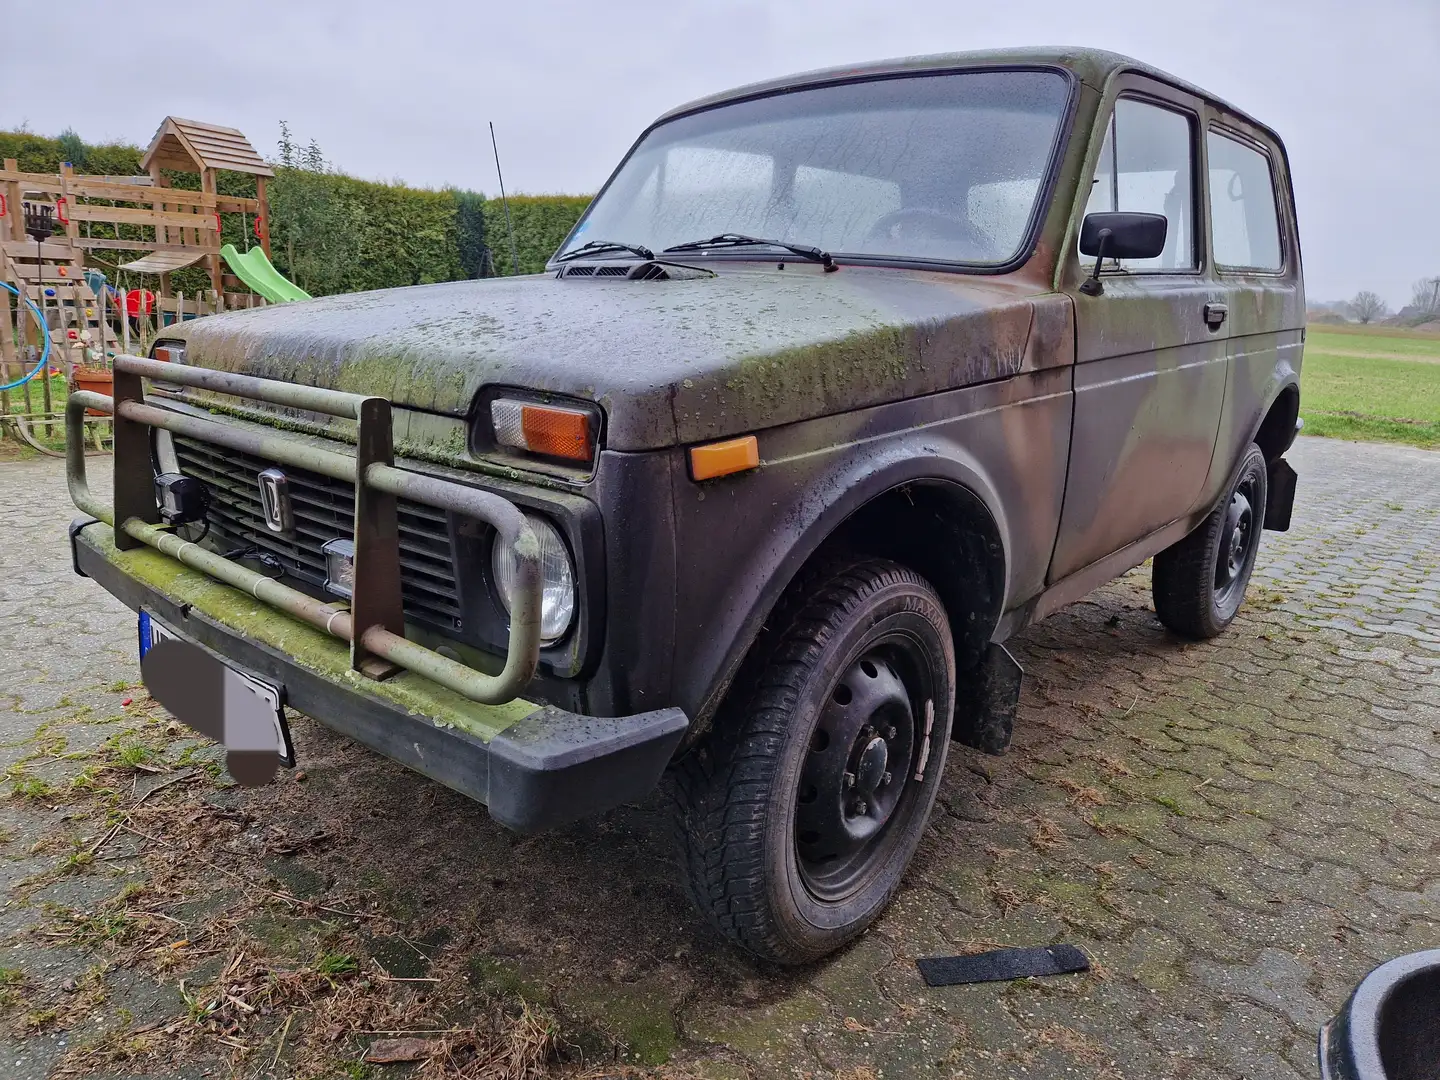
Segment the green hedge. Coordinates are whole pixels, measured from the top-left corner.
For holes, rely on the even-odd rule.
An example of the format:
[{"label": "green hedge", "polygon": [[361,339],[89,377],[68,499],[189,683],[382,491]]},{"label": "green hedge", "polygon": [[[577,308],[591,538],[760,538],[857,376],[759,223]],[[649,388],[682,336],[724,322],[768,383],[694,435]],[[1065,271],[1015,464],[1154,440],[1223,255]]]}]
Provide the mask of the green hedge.
[{"label": "green hedge", "polygon": [[[511,249],[503,204],[476,192],[456,189],[432,190],[364,181],[325,169],[281,166],[268,186],[273,261],[278,269],[312,294],[322,295],[511,273]],[[115,175],[138,175],[142,151],[135,146],[86,144],[71,132],[54,139],[23,132],[0,132],[0,158],[15,157],[24,172],[58,172],[61,161],[69,160],[78,172]],[[588,196],[515,196],[509,198],[521,273],[539,272],[588,204]],[[224,214],[222,240],[243,249],[255,242],[238,215]],[[203,266],[174,272],[171,287],[190,293],[210,286]],[[218,185],[221,194],[254,197],[254,177],[221,172]],[[114,266],[131,258],[126,253],[106,251],[95,260],[115,279]],[[198,189],[198,175],[170,174],[175,187]],[[95,225],[93,235],[113,235],[110,227]]]},{"label": "green hedge", "polygon": [[[590,202],[590,196],[543,196],[511,195],[508,201],[518,255],[520,273],[537,273],[544,269],[545,262],[553,254]],[[505,208],[500,199],[488,199],[484,207],[486,240],[491,250],[495,274],[509,274],[513,271]]]},{"label": "green hedge", "polygon": [[459,223],[460,204],[454,192],[421,190],[357,180],[343,175],[280,167],[268,188],[271,217],[272,257],[278,268],[308,292],[321,295],[459,279],[467,276],[460,260]]},{"label": "green hedge", "polygon": [[0,159],[16,158],[21,171],[37,173],[58,173],[61,162],[69,160],[76,171],[100,175],[139,175],[141,171],[139,162],[143,152],[140,148],[122,144],[93,145],[84,143],[69,132],[58,138],[49,138],[25,132],[0,132]]}]

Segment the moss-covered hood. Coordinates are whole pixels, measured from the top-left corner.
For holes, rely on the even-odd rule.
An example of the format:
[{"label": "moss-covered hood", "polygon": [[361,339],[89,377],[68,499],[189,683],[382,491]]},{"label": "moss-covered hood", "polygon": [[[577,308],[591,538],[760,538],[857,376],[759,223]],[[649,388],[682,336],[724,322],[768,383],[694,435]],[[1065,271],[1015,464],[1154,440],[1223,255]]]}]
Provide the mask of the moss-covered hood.
[{"label": "moss-covered hood", "polygon": [[650,449],[716,438],[960,386],[1055,362],[1040,357],[1068,332],[1069,311],[1031,301],[1040,289],[1015,279],[847,267],[828,275],[810,264],[721,266],[716,277],[669,281],[559,279],[549,276],[458,282],[340,296],[215,316],[184,325],[191,364],[388,397],[396,404],[451,415],[467,414],[479,389],[497,383],[597,400],[607,412],[607,446],[622,450]]}]

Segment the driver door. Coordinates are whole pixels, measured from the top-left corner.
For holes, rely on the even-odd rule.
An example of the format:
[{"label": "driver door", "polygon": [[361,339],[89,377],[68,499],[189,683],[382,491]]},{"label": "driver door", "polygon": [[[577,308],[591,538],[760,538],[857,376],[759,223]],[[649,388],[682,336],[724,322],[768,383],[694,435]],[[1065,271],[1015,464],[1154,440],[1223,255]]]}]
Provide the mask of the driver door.
[{"label": "driver door", "polygon": [[1109,262],[1102,273],[1103,295],[1088,296],[1073,288],[1076,326],[1075,398],[1070,462],[1058,538],[1047,581],[1054,583],[1188,514],[1200,497],[1211,465],[1225,393],[1227,355],[1223,294],[1206,265],[1200,100],[1172,87],[1135,75],[1119,79],[1085,212],[1117,210],[1162,213],[1167,219],[1166,249],[1156,259]]}]

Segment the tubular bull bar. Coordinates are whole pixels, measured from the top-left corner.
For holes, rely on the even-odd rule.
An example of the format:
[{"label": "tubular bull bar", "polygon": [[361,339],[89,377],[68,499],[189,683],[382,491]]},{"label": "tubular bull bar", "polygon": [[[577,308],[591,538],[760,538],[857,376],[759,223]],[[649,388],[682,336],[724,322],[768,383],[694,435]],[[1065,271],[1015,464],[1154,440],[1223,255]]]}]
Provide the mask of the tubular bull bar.
[{"label": "tubular bull bar", "polygon": [[[541,588],[538,541],[519,508],[498,495],[394,466],[390,402],[385,399],[164,362],[122,354],[114,360],[114,397],[76,390],[67,402],[67,482],[76,507],[113,528],[115,547],[124,550],[146,545],[351,645],[351,668],[376,679],[400,667],[425,677],[475,702],[496,706],[516,698],[535,673],[540,645]],[[355,492],[353,590],[348,609],[322,601],[181,538],[159,522],[151,454],[151,428],[158,428],[353,483]],[[487,675],[405,638],[401,590],[397,496],[487,523],[514,553],[518,570],[505,663],[499,675]],[[338,453],[278,432],[259,433],[144,403],[143,378],[351,420],[357,424],[356,455]],[[114,417],[114,507],[93,497],[87,482],[82,419],[89,408]]]}]

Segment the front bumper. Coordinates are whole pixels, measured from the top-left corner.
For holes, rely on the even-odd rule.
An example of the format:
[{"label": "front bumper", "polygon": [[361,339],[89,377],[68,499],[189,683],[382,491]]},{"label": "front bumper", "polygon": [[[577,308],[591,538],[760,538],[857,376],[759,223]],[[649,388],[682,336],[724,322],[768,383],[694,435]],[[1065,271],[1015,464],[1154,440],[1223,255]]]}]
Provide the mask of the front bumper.
[{"label": "front bumper", "polygon": [[384,681],[373,681],[354,671],[346,644],[146,547],[119,551],[109,525],[83,518],[71,526],[72,553],[76,571],[93,579],[131,608],[150,611],[183,636],[243,669],[283,686],[290,706],[417,772],[487,805],[493,819],[520,832],[549,828],[641,798],[654,789],[689,723],[681,710],[672,708],[612,719],[584,716],[518,699],[502,705],[483,705],[407,671]]}]

